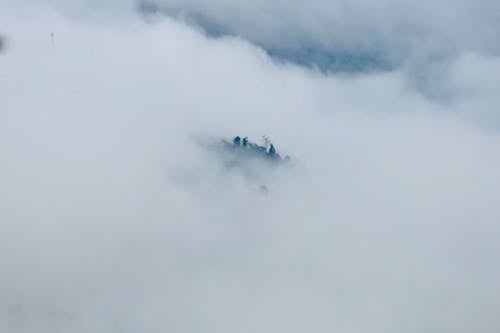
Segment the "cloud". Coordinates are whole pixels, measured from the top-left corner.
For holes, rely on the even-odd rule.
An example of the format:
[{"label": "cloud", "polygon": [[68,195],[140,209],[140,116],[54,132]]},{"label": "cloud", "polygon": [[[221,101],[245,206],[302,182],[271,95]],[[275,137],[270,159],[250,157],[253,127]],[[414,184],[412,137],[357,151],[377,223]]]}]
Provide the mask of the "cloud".
[{"label": "cloud", "polygon": [[421,2],[387,0],[374,2],[365,0],[344,1],[241,1],[237,2],[194,0],[188,1],[166,0],[141,1],[140,9],[144,12],[161,12],[199,26],[210,34],[221,35],[236,35],[264,48],[271,54],[298,63],[318,66],[325,70],[356,72],[370,70],[389,70],[403,66],[422,66],[430,61],[448,60],[466,51],[475,51],[498,55],[499,50],[498,21],[499,6],[496,1],[484,0],[472,3],[468,1]]},{"label": "cloud", "polygon": [[[499,58],[479,48],[461,52],[449,62],[440,92],[448,94],[445,102],[431,101],[409,85],[404,69],[355,75],[327,75],[292,64],[276,62],[246,38],[234,36],[212,39],[183,23],[169,18],[147,23],[134,13],[115,9],[111,1],[103,13],[88,4],[42,6],[27,2],[22,6],[13,4],[0,11],[1,28],[13,43],[0,62],[0,149],[3,158],[0,167],[0,331],[13,332],[203,332],[313,332],[497,332],[500,324],[497,317],[500,269],[497,262],[500,211],[496,203],[500,193],[498,120],[496,112]],[[253,189],[261,183],[222,168],[220,160],[198,143],[244,135],[254,139],[268,134],[280,152],[293,156],[295,167],[267,178],[268,195],[261,195]],[[276,30],[271,30],[268,40],[279,40]],[[420,81],[427,89],[434,81],[428,78]],[[93,15],[76,15],[83,6]]]}]

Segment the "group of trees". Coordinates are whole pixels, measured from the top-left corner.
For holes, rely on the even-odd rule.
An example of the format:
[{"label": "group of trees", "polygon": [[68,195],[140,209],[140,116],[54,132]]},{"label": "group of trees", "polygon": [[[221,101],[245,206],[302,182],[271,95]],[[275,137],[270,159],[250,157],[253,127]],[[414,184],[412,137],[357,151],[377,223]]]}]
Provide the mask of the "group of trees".
[{"label": "group of trees", "polygon": [[[269,159],[282,160],[281,156],[277,153],[276,149],[267,137],[264,137],[264,146],[249,141],[247,137],[240,138],[240,136],[236,136],[233,140],[232,147],[248,154]],[[290,158],[288,156],[284,158],[287,160]]]}]

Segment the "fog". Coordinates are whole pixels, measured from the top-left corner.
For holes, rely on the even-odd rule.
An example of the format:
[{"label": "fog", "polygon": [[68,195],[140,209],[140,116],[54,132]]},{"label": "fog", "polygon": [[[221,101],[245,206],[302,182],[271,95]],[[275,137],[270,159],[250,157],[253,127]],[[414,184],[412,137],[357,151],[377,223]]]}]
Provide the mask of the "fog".
[{"label": "fog", "polygon": [[[33,1],[0,3],[0,34],[8,36],[9,48],[0,55],[0,332],[10,332],[343,332],[495,332],[499,331],[500,268],[498,254],[500,176],[499,95],[500,59],[487,32],[455,49],[442,71],[424,60],[420,72],[396,61],[391,70],[330,73],[270,57],[264,43],[242,32],[213,38],[185,20],[166,15],[143,16],[134,3]],[[266,134],[282,154],[292,156],[293,166],[263,173],[256,179],[225,167],[220,156],[206,147],[239,134],[257,141]],[[316,46],[317,30],[305,30],[302,38]],[[281,33],[270,29],[268,45],[279,45]],[[214,2],[210,10],[226,16],[222,2]],[[232,15],[236,28],[246,31],[245,20]],[[465,1],[456,4],[457,11],[466,12],[471,4]],[[289,13],[300,12],[291,5],[275,3]],[[428,16],[415,14],[414,20],[424,27]],[[398,52],[398,46],[387,46],[388,57]],[[460,34],[445,24],[438,31]],[[264,179],[268,193],[257,190]],[[373,5],[382,16],[385,4]],[[377,32],[379,21],[370,21]],[[315,17],[302,10],[304,18]]]}]

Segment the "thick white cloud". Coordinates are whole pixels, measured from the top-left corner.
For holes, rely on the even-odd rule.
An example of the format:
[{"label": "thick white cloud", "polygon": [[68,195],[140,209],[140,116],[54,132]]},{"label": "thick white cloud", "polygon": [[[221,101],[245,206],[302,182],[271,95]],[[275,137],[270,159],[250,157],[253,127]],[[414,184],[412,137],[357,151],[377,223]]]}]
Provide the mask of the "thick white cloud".
[{"label": "thick white cloud", "polygon": [[[496,332],[500,327],[497,311],[500,299],[498,254],[500,166],[497,108],[499,59],[473,50],[451,61],[443,91],[446,103],[429,101],[407,84],[405,71],[355,76],[325,75],[270,60],[263,51],[238,38],[209,39],[181,23],[169,20],[148,24],[125,11],[109,21],[81,15],[73,6],[69,17],[26,1],[21,9],[16,5],[0,7],[0,29],[9,39],[9,48],[0,58],[0,332],[256,332]],[[238,134],[251,136],[270,135],[279,150],[292,155],[296,166],[268,178],[269,195],[261,195],[253,190],[259,184],[228,171],[199,142]]]}]

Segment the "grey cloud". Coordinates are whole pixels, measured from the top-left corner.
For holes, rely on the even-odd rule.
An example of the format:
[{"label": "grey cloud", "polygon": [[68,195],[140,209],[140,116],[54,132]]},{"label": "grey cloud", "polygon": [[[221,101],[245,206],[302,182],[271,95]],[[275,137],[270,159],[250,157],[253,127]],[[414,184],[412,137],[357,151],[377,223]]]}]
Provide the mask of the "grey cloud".
[{"label": "grey cloud", "polygon": [[237,35],[258,45],[280,58],[307,65],[315,65],[325,70],[342,71],[390,70],[400,66],[425,64],[443,57],[447,59],[463,52],[472,51],[499,54],[499,6],[497,1],[484,0],[472,3],[468,1],[420,2],[386,0],[376,2],[364,0],[346,2],[336,1],[241,1],[237,2],[194,0],[190,1],[158,0],[141,3],[140,8],[147,11],[161,12],[199,26],[214,35]]}]

